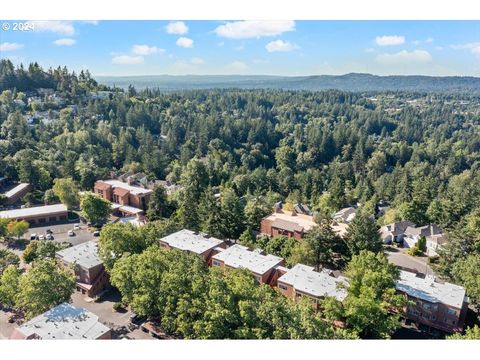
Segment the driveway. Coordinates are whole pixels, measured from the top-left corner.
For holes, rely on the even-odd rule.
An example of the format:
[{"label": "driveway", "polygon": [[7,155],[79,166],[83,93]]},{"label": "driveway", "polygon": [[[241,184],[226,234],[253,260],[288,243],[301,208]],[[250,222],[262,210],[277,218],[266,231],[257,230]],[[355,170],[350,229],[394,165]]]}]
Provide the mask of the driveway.
[{"label": "driveway", "polygon": [[389,261],[397,266],[404,268],[406,270],[412,270],[419,273],[431,275],[435,275],[432,269],[428,264],[428,257],[414,257],[407,254],[406,251],[409,249],[402,249],[394,248],[385,250],[385,253]]},{"label": "driveway", "polygon": [[130,326],[130,317],[133,313],[129,310],[125,310],[124,312],[118,312],[113,310],[113,304],[118,301],[120,301],[120,294],[116,291],[111,290],[100,302],[97,302],[87,300],[84,295],[79,292],[75,291],[71,298],[73,306],[85,308],[98,316],[100,322],[114,330],[124,327],[126,327],[126,331],[124,334],[130,339],[154,339],[154,338],[140,330],[139,326]]}]

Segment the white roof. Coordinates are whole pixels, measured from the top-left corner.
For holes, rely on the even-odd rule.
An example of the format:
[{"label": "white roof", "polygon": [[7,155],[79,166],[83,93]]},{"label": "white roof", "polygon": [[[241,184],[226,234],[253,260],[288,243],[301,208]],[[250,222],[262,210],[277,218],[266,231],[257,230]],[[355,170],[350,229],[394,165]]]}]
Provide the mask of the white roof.
[{"label": "white roof", "polygon": [[35,334],[42,339],[96,339],[110,330],[110,329],[98,321],[98,316],[91,312],[83,308],[77,308],[67,303],[63,303],[21,325],[17,330],[24,334],[27,337]]},{"label": "white roof", "polygon": [[330,271],[315,272],[313,267],[308,266],[301,264],[297,264],[291,269],[290,269],[278,279],[278,281],[294,287],[297,290],[303,293],[311,295],[315,297],[323,297],[330,296],[335,297],[338,301],[343,301],[347,294],[346,290],[342,288],[338,288],[337,285],[341,283],[347,284],[346,278],[342,276],[336,278],[330,275],[329,276]]},{"label": "white roof", "polygon": [[72,263],[76,263],[81,266],[88,269],[92,268],[103,263],[98,255],[98,250],[97,243],[93,241],[89,241],[57,252],[57,256],[61,257],[64,261],[70,264]]},{"label": "white roof", "polygon": [[190,230],[184,229],[179,231],[162,238],[160,240],[168,244],[170,246],[182,250],[190,251],[197,254],[201,254],[208,250],[212,249],[222,244],[223,242],[222,240],[212,237],[208,237],[204,234],[194,232]]},{"label": "white roof", "polygon": [[427,275],[425,278],[417,277],[415,273],[404,271],[400,271],[400,277],[396,284],[396,289],[407,294],[407,295],[433,303],[442,303],[460,309],[462,308],[466,293],[464,287],[449,283],[439,283],[435,281],[434,277]]},{"label": "white roof", "polygon": [[30,185],[27,183],[21,183],[12,189],[4,193],[4,195],[5,197],[10,198],[14,196],[18,193],[22,191]]},{"label": "white roof", "polygon": [[55,205],[51,205],[43,206],[18,209],[9,210],[0,212],[0,218],[24,218],[34,216],[48,215],[53,213],[66,212],[68,208],[62,204],[57,204]]},{"label": "white roof", "polygon": [[115,189],[115,187],[119,187],[127,190],[131,193],[136,195],[143,194],[148,194],[152,192],[152,190],[143,188],[141,187],[133,186],[118,180],[103,180],[102,182],[106,183],[113,186]]},{"label": "white roof", "polygon": [[122,206],[118,207],[119,210],[130,214],[139,214],[144,212],[143,210],[132,206],[124,205],[120,205]]},{"label": "white roof", "polygon": [[255,251],[250,251],[247,247],[236,244],[228,248],[213,256],[212,259],[223,261],[225,265],[234,268],[245,268],[257,274],[262,275],[283,261],[283,258],[269,254],[267,255],[263,255]]}]

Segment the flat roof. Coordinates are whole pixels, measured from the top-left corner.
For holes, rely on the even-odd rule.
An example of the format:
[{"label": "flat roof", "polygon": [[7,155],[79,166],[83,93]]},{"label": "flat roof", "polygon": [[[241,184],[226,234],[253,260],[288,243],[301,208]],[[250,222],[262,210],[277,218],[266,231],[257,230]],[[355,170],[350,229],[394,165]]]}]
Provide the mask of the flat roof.
[{"label": "flat roof", "polygon": [[237,244],[236,244],[213,256],[212,259],[223,261],[225,265],[234,268],[245,268],[257,274],[262,275],[283,261],[283,258],[269,254],[267,255],[263,255],[258,252],[249,250],[247,247]]},{"label": "flat roof", "polygon": [[342,283],[347,285],[347,280],[344,276],[334,277],[329,274],[330,271],[326,270],[318,272],[313,270],[315,268],[302,264],[297,264],[291,269],[290,269],[278,279],[278,281],[292,286],[297,290],[303,293],[311,295],[315,297],[322,297],[331,296],[336,298],[337,300],[342,301],[346,297],[347,293],[345,289],[336,286]]},{"label": "flat roof", "polygon": [[414,273],[401,270],[400,273],[400,277],[396,284],[396,289],[407,294],[407,295],[433,303],[442,303],[460,309],[462,308],[466,294],[465,288],[448,282],[442,283],[436,282],[434,277],[428,275],[424,278],[419,277]]},{"label": "flat roof", "polygon": [[10,198],[14,196],[19,193],[30,186],[29,185],[28,183],[20,183],[20,184],[6,192],[4,194],[5,197]]},{"label": "flat roof", "polygon": [[136,195],[144,194],[148,194],[152,192],[152,190],[136,186],[133,186],[118,180],[102,180],[102,182],[106,183],[113,186],[114,187],[119,187],[127,190]]},{"label": "flat roof", "polygon": [[162,238],[160,240],[166,243],[170,246],[181,250],[190,251],[197,254],[201,254],[208,250],[212,249],[222,244],[224,242],[221,240],[213,237],[209,237],[205,234],[197,233],[187,229],[184,229],[179,231]]},{"label": "flat roof", "polygon": [[0,212],[0,218],[24,218],[36,216],[47,215],[55,213],[63,212],[67,212],[67,207],[62,204],[57,204],[55,205],[51,205],[34,207],[19,209],[8,210]]},{"label": "flat roof", "polygon": [[120,205],[122,206],[118,207],[119,210],[130,214],[139,214],[144,212],[142,209],[131,206],[125,205]]},{"label": "flat roof", "polygon": [[63,303],[34,318],[17,328],[21,333],[28,337],[35,334],[42,339],[96,339],[110,330],[110,329],[98,321],[98,316],[84,308],[77,308],[72,305],[67,303]]},{"label": "flat roof", "polygon": [[302,228],[306,232],[308,231],[316,225],[313,216],[301,214],[293,215],[291,211],[282,210],[282,212],[275,212],[266,217],[265,219],[270,220],[275,223],[271,225],[277,225],[281,226],[281,224],[285,224],[287,226],[291,227],[293,223]]},{"label": "flat roof", "polygon": [[76,263],[81,266],[88,269],[92,268],[99,265],[103,263],[98,254],[98,250],[97,243],[93,241],[89,241],[75,246],[73,246],[57,252],[57,256],[61,257],[64,262],[71,263]]}]

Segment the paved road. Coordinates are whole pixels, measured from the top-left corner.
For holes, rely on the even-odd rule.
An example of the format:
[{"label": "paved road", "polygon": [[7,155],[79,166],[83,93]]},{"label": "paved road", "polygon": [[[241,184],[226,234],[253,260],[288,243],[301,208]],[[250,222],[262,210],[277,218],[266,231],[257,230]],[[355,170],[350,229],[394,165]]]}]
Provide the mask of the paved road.
[{"label": "paved road", "polygon": [[68,231],[73,229],[74,223],[66,223],[60,224],[38,227],[31,228],[25,236],[28,239],[30,239],[30,235],[34,233],[38,235],[42,234],[45,235],[48,228],[53,232],[54,241],[60,242],[68,242],[73,245],[77,245],[91,240],[95,238],[92,233],[87,230],[87,226],[84,224],[80,224],[80,230],[74,230],[76,236],[68,236]]},{"label": "paved road", "polygon": [[14,329],[15,325],[16,324],[11,324],[7,321],[10,314],[2,310],[0,310],[0,340],[3,339],[9,339],[10,336]]},{"label": "paved road", "polygon": [[388,250],[385,252],[390,262],[396,265],[404,268],[413,270],[423,274],[427,274],[431,275],[434,274],[432,268],[428,265],[426,257],[414,257],[406,254],[406,249],[395,249],[393,250]]}]

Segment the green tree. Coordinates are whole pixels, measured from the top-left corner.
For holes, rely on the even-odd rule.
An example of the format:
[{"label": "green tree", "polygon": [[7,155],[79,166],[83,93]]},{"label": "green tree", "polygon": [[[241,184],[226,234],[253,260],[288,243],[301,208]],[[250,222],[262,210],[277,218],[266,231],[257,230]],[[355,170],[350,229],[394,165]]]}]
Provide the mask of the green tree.
[{"label": "green tree", "polygon": [[49,258],[54,259],[56,252],[62,249],[62,245],[54,241],[42,240],[37,241],[35,240],[29,243],[25,249],[22,256],[26,263],[30,263],[38,259]]},{"label": "green tree", "polygon": [[348,265],[344,275],[348,278],[347,295],[342,304],[338,302],[335,306],[329,305],[326,309],[326,317],[345,321],[346,328],[362,338],[388,338],[400,326],[399,317],[392,310],[401,312],[406,304],[406,298],[402,295],[396,295],[395,283],[399,275],[399,271],[393,264],[389,263],[384,254],[362,250],[358,255],[354,255]]},{"label": "green tree", "polygon": [[22,221],[11,221],[7,226],[7,230],[9,235],[12,236],[17,236],[18,241],[22,235],[23,236],[28,230],[29,228],[29,223],[24,220],[20,220]]},{"label": "green tree", "polygon": [[220,201],[221,228],[223,237],[230,239],[237,239],[245,229],[244,222],[244,217],[243,208],[238,197],[233,190],[229,189],[225,189],[221,192]]},{"label": "green tree", "polygon": [[358,255],[362,250],[366,250],[374,252],[380,252],[383,247],[383,242],[381,238],[377,224],[369,217],[361,213],[356,215],[347,228],[347,232],[345,239],[349,250],[352,255]]},{"label": "green tree", "polygon": [[19,283],[19,290],[16,300],[16,307],[24,312],[27,320],[50,309],[53,307],[69,300],[75,288],[75,277],[73,271],[67,268],[63,269],[58,267],[56,261],[52,259],[45,259],[36,261],[30,270],[21,276]]},{"label": "green tree", "polygon": [[157,220],[162,218],[166,218],[170,217],[174,210],[173,204],[169,201],[164,187],[160,185],[161,186],[156,186],[153,190],[148,206],[147,212],[147,216],[150,221]]},{"label": "green tree", "polygon": [[19,281],[21,272],[16,265],[8,265],[3,272],[0,277],[0,306],[8,308],[12,308],[15,306],[17,294],[19,290]]},{"label": "green tree", "polygon": [[451,340],[480,340],[480,327],[477,325],[472,326],[474,327],[470,327],[465,330],[464,334],[458,333],[456,333],[452,335],[446,337],[446,339]]},{"label": "green tree", "polygon": [[55,196],[59,198],[62,203],[70,209],[77,207],[79,204],[79,190],[75,182],[70,178],[59,178],[54,180],[54,185],[52,189]]},{"label": "green tree", "polygon": [[80,206],[82,215],[90,222],[93,224],[102,224],[106,222],[111,211],[110,202],[94,194],[90,193],[85,193],[81,198]]},{"label": "green tree", "polygon": [[459,259],[453,266],[452,274],[454,279],[460,284],[465,287],[467,293],[470,299],[472,304],[478,309],[480,308],[480,254],[472,254],[463,259]]},{"label": "green tree", "polygon": [[18,266],[20,262],[20,260],[18,256],[14,253],[6,249],[0,249],[0,276],[6,268],[11,265]]}]

